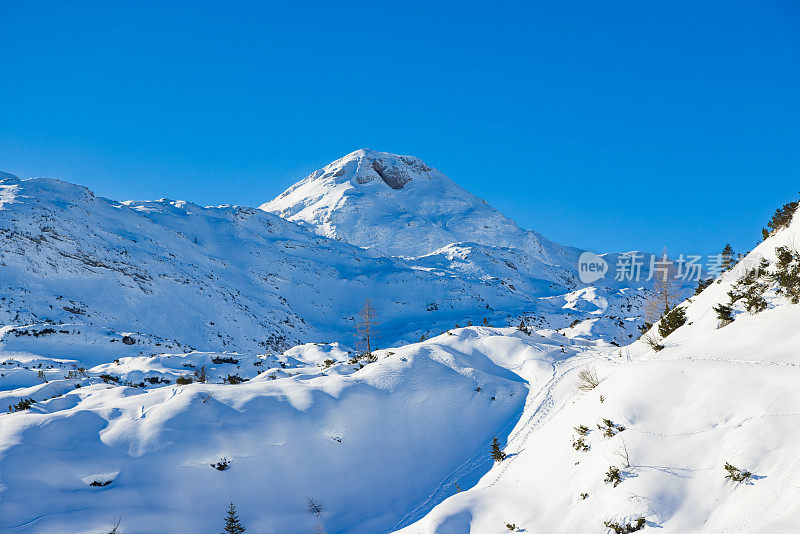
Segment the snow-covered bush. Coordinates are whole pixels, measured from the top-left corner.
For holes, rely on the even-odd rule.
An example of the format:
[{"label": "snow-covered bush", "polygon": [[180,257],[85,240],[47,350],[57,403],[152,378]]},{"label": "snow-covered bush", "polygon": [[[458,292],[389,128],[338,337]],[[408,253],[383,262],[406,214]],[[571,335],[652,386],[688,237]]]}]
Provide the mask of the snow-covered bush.
[{"label": "snow-covered bush", "polygon": [[604,481],[607,484],[611,483],[615,487],[622,482],[621,472],[618,467],[614,466],[610,466],[606,474]]},{"label": "snow-covered bush", "polygon": [[601,424],[597,424],[597,428],[603,431],[603,435],[607,437],[612,437],[618,433],[623,431],[626,429],[624,426],[615,424],[612,420],[603,418]]},{"label": "snow-covered bush", "polygon": [[735,482],[746,482],[752,477],[752,473],[746,470],[738,468],[727,462],[726,461],[724,468],[727,473],[725,478]]},{"label": "snow-covered bush", "polygon": [[579,437],[574,439],[573,438],[572,447],[577,451],[587,452],[591,448],[585,441],[583,437]]},{"label": "snow-covered bush", "polygon": [[238,364],[239,360],[235,358],[231,357],[219,356],[221,357],[212,357],[212,363],[216,365],[225,364]]},{"label": "snow-covered bush", "polygon": [[525,324],[524,318],[523,318],[517,328],[517,330],[529,335],[531,334],[530,330]]},{"label": "snow-covered bush", "polygon": [[604,522],[605,526],[616,534],[629,534],[643,529],[646,524],[646,521],[644,517],[640,517],[636,519],[635,523],[620,523],[609,520]]},{"label": "snow-covered bush", "polygon": [[212,467],[219,471],[223,471],[228,469],[231,463],[229,459],[224,457],[223,458],[214,463],[210,464]]},{"label": "snow-covered bush", "polygon": [[228,384],[235,385],[241,384],[245,380],[237,374],[228,374],[224,381],[228,383]]},{"label": "snow-covered bush", "polygon": [[31,398],[26,399],[22,399],[15,404],[9,405],[8,410],[10,412],[17,412],[26,410],[30,408],[36,401]]}]

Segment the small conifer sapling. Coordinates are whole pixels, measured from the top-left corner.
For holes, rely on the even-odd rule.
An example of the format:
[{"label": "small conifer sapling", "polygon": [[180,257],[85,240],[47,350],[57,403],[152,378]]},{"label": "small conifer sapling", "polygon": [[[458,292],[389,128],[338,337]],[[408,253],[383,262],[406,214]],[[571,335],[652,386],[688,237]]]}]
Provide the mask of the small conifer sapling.
[{"label": "small conifer sapling", "polygon": [[223,534],[240,534],[244,533],[246,529],[241,523],[236,512],[235,505],[231,502],[229,506],[225,520],[225,528]]},{"label": "small conifer sapling", "polygon": [[496,437],[492,437],[491,454],[492,459],[496,462],[501,462],[506,458],[506,454],[500,449],[499,443]]}]

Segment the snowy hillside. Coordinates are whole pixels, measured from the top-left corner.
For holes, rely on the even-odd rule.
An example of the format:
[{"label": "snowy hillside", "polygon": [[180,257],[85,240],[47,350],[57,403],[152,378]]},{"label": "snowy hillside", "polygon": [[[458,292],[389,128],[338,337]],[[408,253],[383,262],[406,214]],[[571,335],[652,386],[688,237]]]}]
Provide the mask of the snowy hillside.
[{"label": "snowy hillside", "polygon": [[[108,533],[118,521],[120,533],[217,533],[231,501],[250,533],[315,532],[317,520],[306,511],[309,498],[326,505],[318,523],[326,534],[558,532],[789,532],[800,519],[796,454],[800,397],[800,253],[800,217],[788,217],[749,256],[652,327],[646,339],[637,340],[645,292],[635,287],[579,286],[565,266],[521,243],[483,243],[478,239],[450,241],[415,256],[392,256],[322,236],[264,210],[237,206],[201,207],[184,201],[116,202],[64,181],[0,176],[0,407],[0,533]],[[385,160],[359,175],[365,153],[329,171],[349,173],[357,183],[401,191],[422,178],[453,184],[417,160]],[[355,314],[368,296],[379,311],[378,350],[366,355],[353,348]],[[494,436],[506,458],[495,463],[491,456]]]},{"label": "snowy hillside", "polygon": [[[313,522],[304,511],[306,496],[326,502],[325,532],[384,533],[428,492],[469,457],[479,470],[488,468],[484,451],[488,439],[517,419],[530,386],[546,382],[552,364],[575,353],[561,350],[560,335],[526,335],[513,329],[472,328],[453,331],[419,344],[378,352],[375,363],[350,363],[346,348],[333,345],[303,345],[276,358],[227,355],[181,354],[152,358],[130,356],[64,377],[69,361],[10,358],[0,368],[33,376],[43,368],[49,382],[0,393],[3,407],[30,398],[36,401],[29,409],[0,415],[0,532],[107,532],[115,517],[123,517],[124,533],[212,532],[228,501],[235,502],[250,531],[269,533],[313,531]],[[140,370],[153,369],[160,382],[138,387],[98,377],[99,372],[140,380]],[[175,385],[175,376],[191,377],[202,363],[209,363],[209,382]],[[215,377],[234,372],[253,379],[220,385]],[[230,466],[220,471],[211,465],[228,460]]]},{"label": "snowy hillside", "polygon": [[[118,202],[94,196],[88,189],[54,179],[0,179],[0,324],[24,325],[58,323],[88,324],[118,332],[136,332],[169,340],[197,350],[278,350],[306,341],[341,341],[352,345],[353,316],[366,298],[372,298],[381,315],[381,343],[436,334],[458,322],[491,320],[491,324],[517,322],[522,314],[536,315],[542,304],[537,296],[568,292],[560,268],[529,269],[524,261],[517,268],[514,251],[486,253],[480,248],[461,247],[459,254],[441,252],[416,262],[377,256],[360,248],[315,235],[283,219],[254,208],[231,206],[205,208],[184,201]],[[635,295],[607,293],[612,303],[630,301]],[[472,269],[462,269],[464,254],[474,257]],[[81,347],[84,339],[61,340]],[[577,318],[593,318],[596,314],[586,313]]]},{"label": "snowy hillside", "polygon": [[[800,438],[800,353],[800,307],[767,275],[760,278],[764,285],[750,283],[751,293],[733,306],[733,323],[722,322],[714,308],[729,303],[728,292],[743,284],[748,270],[765,258],[771,261],[766,273],[779,272],[776,250],[784,246],[795,251],[800,240],[800,216],[791,225],[771,236],[738,265],[684,306],[688,322],[661,340],[664,348],[657,351],[641,341],[620,349],[589,350],[580,353],[580,365],[557,366],[547,387],[531,394],[504,450],[508,457],[494,466],[472,489],[459,492],[454,483],[474,475],[468,465],[450,476],[446,487],[438,492],[451,495],[428,513],[414,510],[397,525],[406,533],[502,532],[508,523],[521,532],[616,532],[634,532],[642,517],[642,530],[667,533],[705,532],[712,533],[794,532],[800,518],[800,475],[796,453]],[[585,392],[577,387],[579,369],[593,369],[601,383]],[[796,277],[785,285],[800,293],[800,254],[783,271]],[[766,301],[763,311],[746,311],[747,298]],[[729,473],[745,480],[725,478]]]}]

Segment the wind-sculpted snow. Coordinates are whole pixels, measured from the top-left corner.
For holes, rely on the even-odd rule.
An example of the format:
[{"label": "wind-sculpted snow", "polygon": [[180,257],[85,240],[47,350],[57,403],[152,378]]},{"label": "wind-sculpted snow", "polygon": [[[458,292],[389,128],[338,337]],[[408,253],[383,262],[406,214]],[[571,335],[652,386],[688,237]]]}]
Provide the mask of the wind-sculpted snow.
[{"label": "wind-sculpted snow", "polygon": [[[234,501],[249,531],[271,533],[312,531],[312,518],[304,512],[307,496],[326,502],[325,532],[372,533],[386,531],[432,487],[519,416],[529,385],[508,364],[525,364],[528,377],[536,376],[534,356],[541,359],[544,376],[550,359],[564,357],[553,340],[521,334],[509,338],[493,328],[460,329],[420,344],[378,352],[376,363],[347,363],[352,354],[340,346],[306,345],[275,358],[191,353],[150,358],[126,357],[70,380],[48,371],[48,383],[0,395],[2,404],[16,403],[20,393],[37,401],[27,410],[0,415],[0,532],[107,532],[115,517],[122,517],[125,533],[184,532],[215,532],[228,502]],[[252,378],[237,385],[215,383],[134,387],[98,379],[99,372],[132,378],[135,369],[153,369],[153,376],[166,377],[177,371],[186,375],[204,361],[210,365],[209,381],[234,370]],[[230,464],[222,471],[211,466],[225,460]],[[215,365],[212,360],[238,360]],[[36,367],[47,358],[29,362]]]}]

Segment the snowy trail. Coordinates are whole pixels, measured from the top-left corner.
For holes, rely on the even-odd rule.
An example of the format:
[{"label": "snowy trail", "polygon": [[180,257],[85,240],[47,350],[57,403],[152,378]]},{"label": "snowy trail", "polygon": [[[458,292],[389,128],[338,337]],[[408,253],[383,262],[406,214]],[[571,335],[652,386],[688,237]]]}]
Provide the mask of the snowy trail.
[{"label": "snowy trail", "polygon": [[[565,378],[576,370],[586,365],[587,361],[597,359],[593,352],[586,351],[580,354],[553,364],[553,374],[551,378],[533,397],[526,405],[521,419],[508,439],[505,451],[508,455],[507,459],[499,464],[496,468],[496,474],[486,488],[495,485],[514,462],[520,453],[525,450],[525,444],[533,432],[562,410],[572,398],[571,394],[567,397],[557,407],[554,395],[554,390]],[[525,416],[532,409],[534,411]]]},{"label": "snowy trail", "polygon": [[[511,428],[505,450],[510,456],[495,468],[498,472],[488,486],[493,486],[503,475],[519,453],[524,449],[524,444],[531,433],[560,411],[570,401],[570,397],[556,407],[553,390],[569,375],[575,370],[584,366],[589,359],[596,359],[588,351],[551,364],[553,369],[550,379],[539,390],[529,390],[527,399],[519,418],[512,418],[498,434],[504,434]],[[473,476],[481,467],[491,463],[490,456],[491,445],[489,443],[462,464],[445,479],[417,506],[405,515],[392,527],[391,531],[402,529],[421,519],[437,505],[452,494],[472,488],[459,486],[459,482]]]}]

